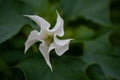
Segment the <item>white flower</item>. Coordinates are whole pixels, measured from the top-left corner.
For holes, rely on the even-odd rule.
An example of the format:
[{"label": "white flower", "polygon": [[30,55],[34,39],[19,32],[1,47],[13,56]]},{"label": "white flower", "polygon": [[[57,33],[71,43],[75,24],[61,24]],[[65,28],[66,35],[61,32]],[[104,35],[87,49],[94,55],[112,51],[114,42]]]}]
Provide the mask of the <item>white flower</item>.
[{"label": "white flower", "polygon": [[69,44],[70,40],[71,40],[73,39],[59,40],[57,37],[57,36],[62,37],[64,35],[64,31],[63,26],[64,22],[63,20],[58,13],[57,11],[57,21],[55,27],[52,29],[48,29],[50,28],[50,24],[45,20],[43,18],[36,15],[26,15],[24,16],[28,17],[38,24],[38,25],[41,29],[39,33],[37,30],[35,30],[31,31],[31,32],[26,42],[25,43],[25,54],[26,52],[31,45],[38,41],[41,41],[42,42],[39,47],[39,49],[41,52],[47,64],[50,68],[52,71],[52,66],[51,66],[49,54],[52,49],[55,49],[56,54],[59,56],[60,56],[64,53],[69,49]]}]

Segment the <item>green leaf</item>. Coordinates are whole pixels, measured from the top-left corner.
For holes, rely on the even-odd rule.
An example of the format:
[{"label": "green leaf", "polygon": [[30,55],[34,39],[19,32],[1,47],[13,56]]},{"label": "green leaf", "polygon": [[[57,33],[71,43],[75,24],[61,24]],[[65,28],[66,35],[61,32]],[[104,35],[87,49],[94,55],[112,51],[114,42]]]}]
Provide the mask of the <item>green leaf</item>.
[{"label": "green leaf", "polygon": [[24,75],[20,69],[18,68],[12,68],[10,71],[12,72],[11,79],[7,79],[10,80],[25,80]]},{"label": "green leaf", "polygon": [[0,59],[1,59],[7,63],[8,64],[12,66],[14,66],[20,62],[24,57],[24,53],[20,51],[8,51],[2,52],[1,50]]},{"label": "green leaf", "polygon": [[116,26],[120,26],[120,14],[119,16],[120,12],[120,8],[119,10],[120,4],[119,6],[120,1],[118,0],[111,0],[111,20],[115,27]]},{"label": "green leaf", "polygon": [[97,64],[93,64],[91,65],[86,69],[86,73],[90,80],[107,80],[107,79],[104,74],[102,70],[101,71],[101,67]]},{"label": "green leaf", "polygon": [[0,57],[0,72],[2,72],[8,68],[8,66]]},{"label": "green leaf", "polygon": [[23,25],[24,23],[25,25],[25,21],[21,14],[18,12],[17,11],[15,8],[17,7],[13,5],[16,5],[12,3],[14,2],[12,0],[8,1],[10,0],[4,0],[6,1],[2,0],[1,2],[0,9],[1,10],[0,13],[0,43],[1,43],[7,40],[8,39],[10,39],[13,35],[17,34],[19,30],[20,30]]},{"label": "green leaf", "polygon": [[110,18],[109,13],[110,15],[109,10],[109,8],[110,0],[94,0],[96,1],[88,0],[61,0],[61,1],[60,5],[63,11],[64,16],[65,14],[66,19],[70,20],[74,20],[78,18],[79,17],[83,17],[89,20],[91,20],[97,23],[104,25],[108,25],[110,24],[110,20],[109,16]]},{"label": "green leaf", "polygon": [[95,34],[95,31],[91,29],[86,26],[80,26],[76,31],[76,35],[77,35],[75,39],[83,40],[87,40],[92,39]]},{"label": "green leaf", "polygon": [[120,51],[120,48],[113,47],[110,43],[109,41],[109,37],[111,33],[112,32],[108,32],[108,33],[102,35],[94,40],[88,41],[85,42],[85,47],[83,59],[84,60],[90,64],[98,64],[102,67],[101,68],[105,74],[108,78],[114,78],[118,80],[120,80],[120,75],[119,77],[120,73],[120,69],[119,71],[120,65],[119,66],[120,57],[120,53],[119,55]]},{"label": "green leaf", "polygon": [[[50,6],[49,2],[47,1],[49,0],[22,0],[22,2],[26,5],[30,7],[29,9],[32,9],[34,14],[42,14],[40,15],[44,14],[48,14],[45,12],[49,10],[48,9]],[[31,14],[30,12],[29,14]]]},{"label": "green leaf", "polygon": [[85,75],[84,72],[84,67],[82,66],[85,66],[85,63],[81,61],[82,60],[78,57],[66,56],[59,57],[55,56],[52,56],[51,62],[52,62],[53,71],[52,73],[49,67],[48,67],[43,59],[40,54],[35,54],[27,58],[25,59],[27,60],[22,61],[18,66],[24,73],[24,74],[26,78],[26,80],[41,80],[39,79],[44,80],[87,80]]},{"label": "green leaf", "polygon": [[[2,51],[0,50],[1,51],[0,54],[0,80],[24,80],[24,76],[20,69],[14,67],[24,58],[24,53],[19,50],[14,51],[12,48],[12,50],[8,50],[8,48],[9,47],[5,47],[5,44],[3,47],[3,43],[2,46],[3,48],[4,46],[3,50]],[[12,46],[12,44],[9,48],[14,46]]]}]

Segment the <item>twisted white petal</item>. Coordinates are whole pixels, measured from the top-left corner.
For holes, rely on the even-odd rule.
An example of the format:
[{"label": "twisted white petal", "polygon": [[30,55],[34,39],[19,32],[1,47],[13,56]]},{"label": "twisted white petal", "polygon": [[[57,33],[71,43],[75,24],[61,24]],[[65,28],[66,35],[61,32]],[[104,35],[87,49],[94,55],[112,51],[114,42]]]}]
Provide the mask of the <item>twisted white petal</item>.
[{"label": "twisted white petal", "polygon": [[52,67],[50,62],[49,51],[48,53],[49,47],[45,45],[42,43],[41,45],[40,43],[39,49],[41,52],[48,66],[50,67],[50,68],[52,72]]},{"label": "twisted white petal", "polygon": [[55,33],[54,34],[59,36],[63,36],[64,34],[63,26],[64,22],[63,20],[58,13],[57,11],[57,19],[55,27],[50,31]]},{"label": "twisted white petal", "polygon": [[26,42],[25,43],[25,54],[26,52],[31,46],[33,44],[39,40],[39,32],[35,30],[31,31],[31,32]]},{"label": "twisted white petal", "polygon": [[54,38],[54,41],[55,51],[58,56],[64,55],[62,54],[65,53],[69,48],[69,44],[72,39],[61,40],[57,39],[56,35]]},{"label": "twisted white petal", "polygon": [[24,15],[24,16],[28,17],[38,24],[41,29],[49,29],[50,28],[50,24],[44,19],[43,18],[36,15]]}]

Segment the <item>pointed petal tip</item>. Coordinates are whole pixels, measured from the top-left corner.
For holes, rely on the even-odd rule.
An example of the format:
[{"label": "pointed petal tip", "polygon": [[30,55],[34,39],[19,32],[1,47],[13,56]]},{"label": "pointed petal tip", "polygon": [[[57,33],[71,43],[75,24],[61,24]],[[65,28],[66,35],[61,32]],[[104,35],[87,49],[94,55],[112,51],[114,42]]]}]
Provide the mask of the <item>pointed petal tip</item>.
[{"label": "pointed petal tip", "polygon": [[22,15],[25,17],[29,18],[33,17],[33,15]]},{"label": "pointed petal tip", "polygon": [[25,55],[27,50],[25,48],[24,53]]},{"label": "pointed petal tip", "polygon": [[69,39],[69,43],[74,40],[76,39]]},{"label": "pointed petal tip", "polygon": [[27,50],[27,48],[25,46],[24,54],[26,54]]},{"label": "pointed petal tip", "polygon": [[28,17],[30,15],[24,15],[22,16]]},{"label": "pointed petal tip", "polygon": [[57,15],[59,15],[58,11],[56,10]]},{"label": "pointed petal tip", "polygon": [[51,65],[52,64],[47,62],[47,64],[49,67],[51,71],[52,73],[53,71],[53,70]]},{"label": "pointed petal tip", "polygon": [[59,13],[56,9],[57,16],[61,18]]},{"label": "pointed petal tip", "polygon": [[28,17],[29,17],[29,18],[33,16],[34,15],[24,15],[22,16]]},{"label": "pointed petal tip", "polygon": [[38,16],[36,15],[22,15],[29,18],[35,17],[33,16]]},{"label": "pointed petal tip", "polygon": [[51,66],[50,69],[52,73],[53,71],[52,67]]},{"label": "pointed petal tip", "polygon": [[71,43],[69,42],[76,39],[71,39],[73,38],[69,39],[68,38],[68,43]]},{"label": "pointed petal tip", "polygon": [[25,47],[24,53],[25,55],[28,49],[27,45],[27,41],[24,43]]},{"label": "pointed petal tip", "polygon": [[72,39],[72,38],[68,40],[72,41],[70,40],[74,40],[76,39]]}]

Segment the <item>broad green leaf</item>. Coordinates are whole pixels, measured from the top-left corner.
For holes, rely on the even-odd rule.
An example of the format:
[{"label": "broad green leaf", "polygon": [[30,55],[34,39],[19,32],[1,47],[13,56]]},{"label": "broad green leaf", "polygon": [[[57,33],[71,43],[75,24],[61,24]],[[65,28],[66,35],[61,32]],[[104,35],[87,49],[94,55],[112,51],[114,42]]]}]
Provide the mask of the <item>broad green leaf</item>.
[{"label": "broad green leaf", "polygon": [[111,20],[115,27],[116,26],[120,26],[120,14],[119,16],[120,12],[120,8],[119,10],[120,5],[118,4],[120,4],[120,0],[111,0]]},{"label": "broad green leaf", "polygon": [[[22,1],[25,5],[31,7],[28,9],[32,9],[34,14],[46,14],[46,11],[48,11],[47,7],[48,9],[50,6],[49,2],[47,1],[49,0],[21,0],[21,3]],[[31,14],[30,12],[29,14]]]},{"label": "broad green leaf", "polygon": [[107,80],[107,79],[104,74],[100,66],[96,64],[94,64],[90,65],[86,70],[86,73],[89,79],[92,80]]},{"label": "broad green leaf", "polygon": [[91,20],[97,23],[104,25],[109,25],[110,23],[110,17],[109,8],[110,0],[93,0],[95,1],[91,0],[59,0],[61,1],[60,5],[63,11],[64,16],[65,14],[66,19],[70,20],[74,20],[78,18],[79,17],[84,17],[86,19]]},{"label": "broad green leaf", "polygon": [[8,65],[1,59],[0,60],[0,72],[2,72],[7,69]]},{"label": "broad green leaf", "polygon": [[11,70],[10,70],[12,74],[11,76],[12,77],[7,80],[25,80],[24,75],[20,69],[18,68],[11,68]]},{"label": "broad green leaf", "polygon": [[119,46],[120,48],[120,28],[116,28],[112,33],[110,36],[110,42],[111,42],[113,46]]},{"label": "broad green leaf", "polygon": [[120,48],[113,47],[110,43],[109,41],[109,37],[111,32],[104,34],[94,40],[88,41],[85,42],[85,47],[83,59],[90,64],[99,64],[102,70],[108,78],[112,78],[115,79],[120,80],[120,75],[119,77],[120,73],[120,69],[119,71],[120,65],[119,66],[120,58],[120,53],[119,55],[120,51]]},{"label": "broad green leaf", "polygon": [[11,66],[14,66],[20,62],[24,57],[24,53],[20,51],[16,50],[17,51],[12,50],[14,51],[6,51],[2,52],[1,50],[0,59],[3,60],[7,65]]},{"label": "broad green leaf", "polygon": [[19,31],[23,25],[24,23],[25,25],[25,21],[21,14],[17,12],[16,8],[15,10],[16,7],[14,5],[12,0],[8,1],[10,0],[3,0],[1,1],[0,10],[0,43],[1,43],[7,40],[8,39],[9,39]]},{"label": "broad green leaf", "polygon": [[[7,47],[4,46],[6,45],[3,46],[3,43],[2,46],[0,46],[0,48],[3,47],[4,47],[2,51],[1,49],[0,52],[0,80],[24,80],[24,76],[20,69],[15,68],[15,67],[24,57],[24,53],[23,53],[19,50],[13,51],[15,50],[5,49],[5,48],[9,48]],[[10,49],[10,47],[11,47],[13,46],[9,46]]]},{"label": "broad green leaf", "polygon": [[85,66],[85,63],[81,61],[82,60],[78,57],[66,56],[59,57],[55,56],[52,56],[51,63],[52,61],[53,71],[52,73],[49,68],[50,67],[48,67],[43,59],[43,57],[41,57],[41,55],[37,53],[38,54],[35,54],[27,58],[25,59],[27,60],[22,61],[18,66],[24,73],[26,80],[87,80],[87,79],[84,73],[84,67],[82,66]]},{"label": "broad green leaf", "polygon": [[77,35],[75,39],[83,40],[87,40],[92,39],[95,34],[95,31],[91,29],[86,26],[79,26],[79,27],[76,31],[76,35]]}]

